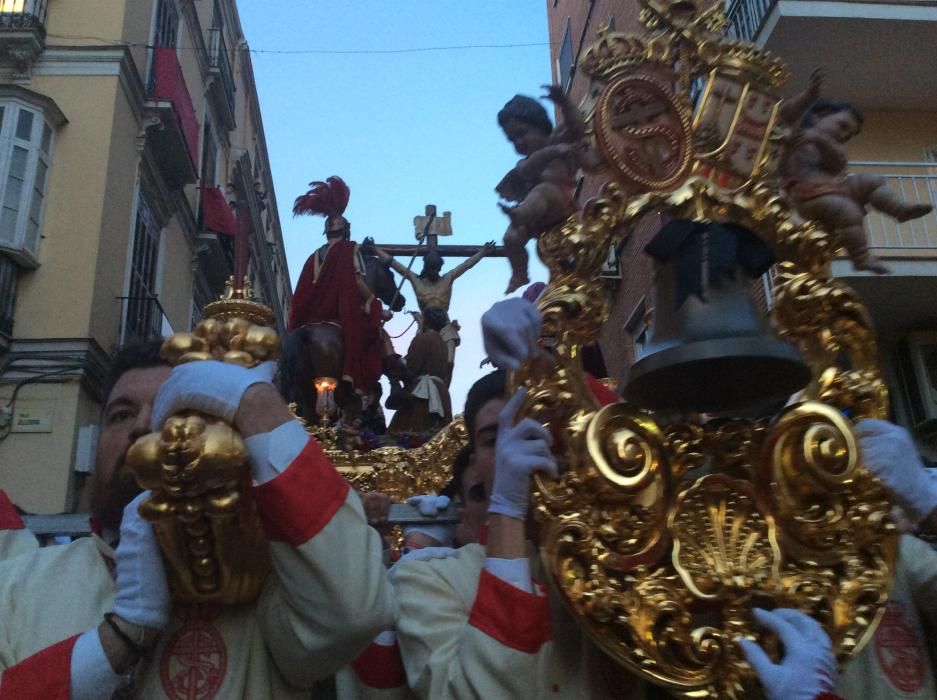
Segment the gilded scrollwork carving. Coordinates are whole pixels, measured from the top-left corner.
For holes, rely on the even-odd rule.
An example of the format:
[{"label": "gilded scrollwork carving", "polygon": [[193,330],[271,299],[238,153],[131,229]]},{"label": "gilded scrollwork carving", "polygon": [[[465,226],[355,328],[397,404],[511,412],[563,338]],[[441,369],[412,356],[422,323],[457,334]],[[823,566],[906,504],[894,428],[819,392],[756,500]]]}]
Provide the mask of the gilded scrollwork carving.
[{"label": "gilded scrollwork carving", "polygon": [[[457,416],[453,421],[430,440],[417,448],[383,447],[366,452],[326,449],[327,454],[340,473],[358,490],[363,492],[378,491],[388,494],[396,501],[403,501],[411,495],[439,492],[452,477],[451,467],[457,453],[467,442],[466,429],[461,416]],[[315,435],[317,428],[307,426],[307,431]]]},{"label": "gilded scrollwork carving", "polygon": [[[551,425],[561,469],[560,478],[536,477],[533,498],[544,565],[591,640],[626,669],[685,698],[743,698],[755,692],[757,681],[733,640],[740,635],[755,639],[776,655],[778,640],[756,628],[751,613],[752,606],[795,607],[814,615],[829,631],[838,657],[843,663],[862,648],[880,617],[894,571],[896,535],[883,489],[862,466],[852,420],[887,415],[887,393],[882,382],[870,317],[856,294],[830,274],[830,264],[843,243],[838,236],[792,212],[775,179],[780,150],[790,135],[777,91],[789,76],[783,62],[768,53],[718,34],[725,22],[720,6],[692,12],[689,4],[641,0],[645,34],[604,33],[583,58],[581,68],[602,87],[590,115],[592,146],[604,159],[610,180],[580,214],[540,236],[538,250],[552,277],[538,304],[544,318],[543,344],[551,350],[556,365],[531,364],[514,373],[511,384],[529,389],[523,413]],[[777,260],[773,315],[779,334],[796,345],[813,378],[777,417],[659,416],[622,403],[599,409],[584,380],[579,362],[579,347],[595,340],[609,310],[596,285],[602,251],[623,240],[643,215],[660,212],[672,218],[738,224],[770,244]]]}]

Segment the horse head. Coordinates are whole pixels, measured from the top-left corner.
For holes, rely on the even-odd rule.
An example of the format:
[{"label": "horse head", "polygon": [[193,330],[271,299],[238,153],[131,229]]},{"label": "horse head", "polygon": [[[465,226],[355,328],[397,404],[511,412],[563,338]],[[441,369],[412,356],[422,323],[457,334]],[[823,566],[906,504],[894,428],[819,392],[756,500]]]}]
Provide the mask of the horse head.
[{"label": "horse head", "polygon": [[393,311],[397,312],[403,310],[405,303],[405,299],[402,293],[396,295],[397,287],[394,276],[389,265],[384,263],[374,255],[363,254],[366,271],[365,281],[372,293]]}]

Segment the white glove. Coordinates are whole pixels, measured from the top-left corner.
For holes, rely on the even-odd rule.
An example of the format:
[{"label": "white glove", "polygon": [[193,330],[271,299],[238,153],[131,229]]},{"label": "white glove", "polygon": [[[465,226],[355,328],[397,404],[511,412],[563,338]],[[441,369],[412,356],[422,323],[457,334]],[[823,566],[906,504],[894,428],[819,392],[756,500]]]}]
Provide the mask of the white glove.
[{"label": "white glove", "polygon": [[865,419],[856,424],[856,429],[864,465],[880,479],[898,503],[915,523],[922,521],[937,507],[937,483],[923,464],[911,436],[904,428],[883,420]]},{"label": "white glove", "polygon": [[426,495],[413,496],[407,499],[406,503],[414,507],[425,517],[434,517],[449,507],[450,503],[450,497],[443,495],[430,494]]},{"label": "white glove", "polygon": [[162,629],[167,625],[171,602],[164,566],[156,537],[151,524],[143,520],[138,511],[140,503],[149,496],[149,492],[143,492],[124,509],[120,529],[120,541],[115,553],[116,563],[116,580],[117,592],[113,610],[116,615],[133,624],[154,629]]},{"label": "white glove", "polygon": [[484,348],[493,365],[501,369],[516,370],[527,360],[537,356],[541,351],[538,343],[542,324],[540,313],[532,303],[520,298],[512,298],[495,303],[482,317],[482,325]]},{"label": "white glove", "polygon": [[501,514],[522,520],[526,519],[530,487],[530,478],[535,471],[544,471],[555,477],[557,473],[556,461],[550,450],[551,436],[545,427],[531,418],[526,418],[514,425],[515,417],[527,395],[526,390],[522,388],[517,390],[501,411],[496,441],[495,476],[488,512]]},{"label": "white glove", "polygon": [[778,634],[784,648],[784,656],[780,664],[774,664],[759,645],[749,639],[739,639],[739,645],[760,680],[768,700],[812,700],[824,692],[832,692],[837,676],[837,668],[830,638],[816,620],[798,610],[790,609],[778,609],[771,612],[756,608],[753,612],[757,622]]},{"label": "white glove", "polygon": [[232,424],[242,398],[249,387],[257,383],[271,383],[277,367],[273,362],[265,362],[252,369],[229,363],[212,360],[185,363],[174,368],[160,389],[155,400],[151,420],[151,430],[159,431],[170,416],[184,410],[195,410],[220,418]]}]

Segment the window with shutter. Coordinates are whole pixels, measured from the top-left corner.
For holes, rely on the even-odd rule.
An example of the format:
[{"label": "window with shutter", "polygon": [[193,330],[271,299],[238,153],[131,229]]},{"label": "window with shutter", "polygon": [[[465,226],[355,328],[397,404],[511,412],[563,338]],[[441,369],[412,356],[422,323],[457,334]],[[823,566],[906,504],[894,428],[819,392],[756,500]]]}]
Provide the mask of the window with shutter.
[{"label": "window with shutter", "polygon": [[42,218],[46,196],[55,133],[40,109],[18,99],[8,99],[0,102],[0,249],[22,266],[35,267],[39,265],[39,245],[42,234]]}]

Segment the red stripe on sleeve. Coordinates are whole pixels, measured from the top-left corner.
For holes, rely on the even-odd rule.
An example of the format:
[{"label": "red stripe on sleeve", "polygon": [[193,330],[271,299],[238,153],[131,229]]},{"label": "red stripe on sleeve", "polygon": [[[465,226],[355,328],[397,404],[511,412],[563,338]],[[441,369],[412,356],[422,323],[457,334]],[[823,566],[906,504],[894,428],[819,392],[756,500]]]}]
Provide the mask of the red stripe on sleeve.
[{"label": "red stripe on sleeve", "polygon": [[536,653],[544,643],[552,639],[552,627],[548,600],[546,596],[534,595],[503,581],[486,570],[482,570],[477,593],[469,618],[469,623],[505,646],[527,653]]},{"label": "red stripe on sleeve", "polygon": [[3,490],[0,490],[0,530],[17,530],[24,529],[25,526],[16,509]]},{"label": "red stripe on sleeve", "polygon": [[0,678],[0,700],[70,700],[71,664],[72,650],[78,637],[77,635],[42,650],[5,670]]},{"label": "red stripe on sleeve", "polygon": [[349,484],[336,470],[315,439],[310,439],[304,449],[285,471],[273,479],[253,489],[260,517],[264,525],[268,539],[298,546],[308,541],[322,530],[345,501],[349,490]]},{"label": "red stripe on sleeve", "polygon": [[352,668],[365,686],[376,689],[391,689],[405,686],[407,682],[406,676],[399,648],[396,642],[391,645],[383,645],[372,642],[352,663]]},{"label": "red stripe on sleeve", "polygon": [[844,700],[842,697],[832,693],[825,692],[816,696],[814,700]]}]

